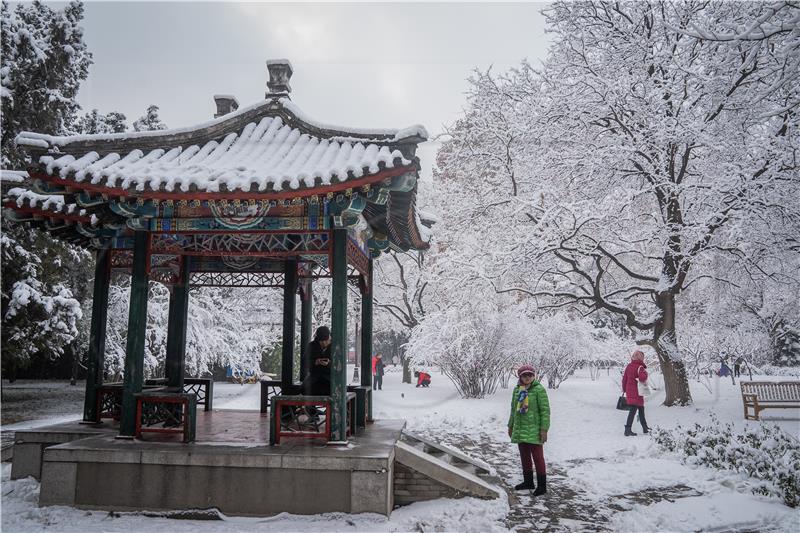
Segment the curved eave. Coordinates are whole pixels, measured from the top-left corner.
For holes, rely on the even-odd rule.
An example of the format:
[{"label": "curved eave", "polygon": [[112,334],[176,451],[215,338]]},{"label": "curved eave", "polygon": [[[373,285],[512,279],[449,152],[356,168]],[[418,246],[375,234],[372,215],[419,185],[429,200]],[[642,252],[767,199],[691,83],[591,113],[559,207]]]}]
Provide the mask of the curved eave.
[{"label": "curved eave", "polygon": [[260,191],[251,187],[250,191],[236,190],[228,191],[224,183],[220,184],[221,191],[205,191],[191,186],[189,191],[167,191],[163,187],[158,190],[153,190],[146,187],[142,190],[135,188],[108,187],[100,184],[94,184],[91,179],[77,181],[72,173],[64,177],[47,173],[42,165],[30,168],[29,173],[32,179],[38,179],[57,188],[60,192],[67,193],[79,191],[108,196],[150,200],[218,200],[249,199],[278,200],[301,198],[331,194],[378,184],[382,182],[407,173],[417,173],[418,167],[414,164],[381,169],[377,172],[357,178],[346,178],[341,181],[327,185],[317,182],[314,187],[299,187],[295,189],[276,191]]},{"label": "curved eave", "polygon": [[279,117],[288,125],[316,138],[334,140],[341,142],[357,142],[383,145],[398,148],[410,146],[414,147],[427,139],[427,132],[420,126],[396,130],[367,130],[340,128],[317,123],[307,118],[286,98],[273,98],[241,109],[209,122],[194,127],[143,132],[111,134],[67,136],[56,136],[24,131],[15,138],[17,144],[38,155],[49,153],[81,153],[97,152],[101,156],[113,153],[126,153],[136,150],[149,151],[167,147],[201,145],[223,138],[231,133],[241,131],[248,123],[257,122],[266,117]]},{"label": "curved eave", "polygon": [[[25,203],[19,205],[15,200],[4,199],[2,212],[4,217],[14,222],[28,225],[47,232],[57,239],[88,249],[93,248],[92,241],[92,231],[84,228],[91,228],[92,221],[91,216],[77,212],[69,212],[70,206],[65,204],[62,209],[45,209]],[[77,208],[73,204],[71,208]]]},{"label": "curved eave", "polygon": [[363,213],[364,217],[375,233],[385,235],[394,248],[402,251],[415,250],[422,251],[426,250],[431,246],[422,237],[417,226],[415,209],[416,199],[416,187],[409,192],[392,191],[386,204],[368,204]]}]

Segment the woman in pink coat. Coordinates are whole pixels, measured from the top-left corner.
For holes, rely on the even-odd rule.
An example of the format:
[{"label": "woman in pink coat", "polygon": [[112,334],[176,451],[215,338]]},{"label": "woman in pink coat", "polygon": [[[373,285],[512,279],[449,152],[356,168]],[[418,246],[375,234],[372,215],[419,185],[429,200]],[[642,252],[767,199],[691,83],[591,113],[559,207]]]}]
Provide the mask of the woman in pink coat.
[{"label": "woman in pink coat", "polygon": [[643,429],[643,433],[649,433],[649,428],[645,419],[644,404],[644,398],[638,393],[638,383],[647,381],[648,375],[644,358],[644,353],[639,350],[635,350],[631,357],[631,361],[625,369],[622,379],[622,388],[625,395],[629,410],[625,427],[625,436],[636,436],[637,434],[632,432],[631,428],[635,415],[638,411],[641,424]]}]

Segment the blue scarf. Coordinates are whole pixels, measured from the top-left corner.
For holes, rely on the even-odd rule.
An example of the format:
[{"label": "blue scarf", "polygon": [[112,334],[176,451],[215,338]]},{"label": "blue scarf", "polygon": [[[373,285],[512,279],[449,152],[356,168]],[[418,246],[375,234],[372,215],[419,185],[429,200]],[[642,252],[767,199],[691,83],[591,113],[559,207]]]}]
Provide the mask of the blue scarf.
[{"label": "blue scarf", "polygon": [[517,402],[518,406],[518,413],[523,414],[527,413],[529,406],[528,389],[520,389],[518,396]]}]

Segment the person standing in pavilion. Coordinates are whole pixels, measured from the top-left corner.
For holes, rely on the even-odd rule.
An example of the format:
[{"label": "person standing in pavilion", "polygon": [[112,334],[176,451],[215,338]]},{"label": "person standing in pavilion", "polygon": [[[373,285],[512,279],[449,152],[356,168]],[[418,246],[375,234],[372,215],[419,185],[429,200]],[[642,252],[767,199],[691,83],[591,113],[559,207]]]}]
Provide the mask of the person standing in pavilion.
[{"label": "person standing in pavilion", "polygon": [[[512,443],[517,443],[521,459],[523,475],[523,482],[515,486],[515,490],[524,490],[535,489],[532,496],[538,496],[546,493],[546,468],[543,452],[543,446],[546,441],[550,424],[550,407],[545,387],[535,379],[534,368],[530,365],[523,365],[516,371],[519,381],[512,394],[511,411],[508,423],[508,433]],[[536,475],[536,485],[534,485],[534,466]]]},{"label": "person standing in pavilion", "polygon": [[325,396],[330,395],[331,387],[331,373],[330,346],[332,341],[330,329],[325,326],[320,326],[315,332],[314,338],[308,345],[306,352],[306,356],[308,364],[308,373],[303,382],[303,392],[308,395]]},{"label": "person standing in pavilion", "polygon": [[646,421],[644,409],[644,398],[639,392],[639,383],[646,383],[648,378],[647,367],[644,361],[644,353],[639,350],[635,350],[631,357],[631,361],[625,368],[622,379],[622,388],[629,410],[625,426],[625,436],[637,436],[631,429],[636,412],[638,412],[641,425],[644,433],[649,433],[649,428]]}]

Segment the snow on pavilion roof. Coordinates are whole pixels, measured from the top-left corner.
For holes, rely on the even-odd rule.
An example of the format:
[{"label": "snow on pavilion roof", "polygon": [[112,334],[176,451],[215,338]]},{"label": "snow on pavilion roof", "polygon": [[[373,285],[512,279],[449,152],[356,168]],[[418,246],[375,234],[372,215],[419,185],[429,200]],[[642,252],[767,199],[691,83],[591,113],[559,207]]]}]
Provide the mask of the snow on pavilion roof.
[{"label": "snow on pavilion roof", "polygon": [[[60,238],[90,248],[125,246],[133,231],[144,230],[157,234],[183,234],[189,236],[163,239],[165,248],[180,247],[190,255],[202,245],[202,252],[226,254],[233,241],[261,243],[258,253],[272,254],[270,246],[293,246],[291,254],[300,250],[294,240],[273,244],[258,231],[280,233],[280,228],[293,228],[302,232],[327,231],[330,226],[352,228],[360,216],[370,226],[369,248],[377,253],[390,247],[398,250],[427,249],[430,233],[416,212],[416,197],[419,162],[415,155],[417,145],[428,138],[422,125],[403,129],[351,129],[323,124],[307,117],[289,100],[291,65],[286,60],[267,62],[270,73],[269,90],[264,101],[242,109],[232,96],[216,95],[217,119],[196,126],[169,130],[93,135],[57,136],[22,131],[15,140],[31,154],[33,162],[27,173],[3,171],[2,182],[4,216],[42,228]],[[242,227],[250,228],[251,233],[240,233]]]},{"label": "snow on pavilion roof", "polygon": [[181,129],[101,135],[53,136],[29,132],[20,133],[15,141],[39,157],[31,174],[44,174],[56,183],[60,180],[128,191],[134,194],[149,191],[174,192],[244,192],[263,193],[289,191],[308,194],[317,188],[377,174],[386,168],[417,172],[413,154],[417,144],[427,139],[427,132],[420,126],[397,130],[350,130],[319,124],[305,118],[287,97],[279,97],[239,110],[199,126]]}]

